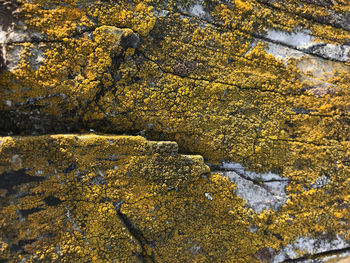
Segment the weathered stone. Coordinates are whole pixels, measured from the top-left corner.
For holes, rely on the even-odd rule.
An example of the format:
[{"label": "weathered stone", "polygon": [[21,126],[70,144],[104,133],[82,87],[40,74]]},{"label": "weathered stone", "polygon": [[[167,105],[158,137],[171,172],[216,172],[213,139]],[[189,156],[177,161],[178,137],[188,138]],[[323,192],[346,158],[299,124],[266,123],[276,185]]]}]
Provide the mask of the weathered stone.
[{"label": "weathered stone", "polygon": [[[0,1],[1,22],[0,35],[1,54],[0,59],[0,133],[4,135],[32,135],[94,131],[101,133],[140,135],[159,142],[147,142],[141,138],[117,139],[94,136],[67,136],[8,138],[0,150],[12,148],[12,153],[2,152],[1,159],[13,169],[2,174],[7,178],[24,171],[34,178],[43,176],[47,180],[27,182],[27,176],[17,177],[25,182],[22,186],[10,184],[0,191],[1,200],[7,204],[38,198],[36,207],[29,201],[22,207],[5,209],[1,212],[7,223],[5,233],[9,239],[0,241],[1,252],[6,251],[7,257],[27,251],[37,262],[42,255],[36,252],[53,244],[43,257],[65,257],[69,261],[75,261],[63,247],[53,245],[60,238],[43,230],[32,217],[50,214],[60,215],[63,223],[50,223],[48,228],[69,229],[78,239],[70,238],[64,239],[75,244],[77,256],[86,255],[87,260],[106,262],[103,256],[109,257],[118,250],[123,260],[129,256],[132,260],[170,262],[175,258],[182,262],[209,262],[305,261],[308,256],[311,261],[322,261],[324,255],[346,253],[349,237],[349,154],[350,144],[349,91],[350,75],[349,52],[350,48],[349,7],[346,1],[300,0],[170,1],[90,1],[20,0],[21,8],[13,1]],[[111,190],[111,196],[93,200],[88,209],[101,223],[78,221],[79,206],[66,208],[65,204],[76,204],[85,193],[79,189]],[[70,183],[56,182],[57,187],[71,190],[76,196],[68,194],[68,199],[53,190],[49,184],[56,173]],[[114,248],[115,240],[104,236],[114,223],[119,226],[115,237],[122,246]],[[234,181],[211,174],[204,160]],[[307,239],[318,245],[303,250],[298,244]],[[36,144],[31,153],[40,153],[34,162],[25,148]],[[225,169],[227,162],[240,167],[245,171]],[[31,234],[24,234],[28,221],[33,222]],[[101,207],[102,202],[109,209],[97,213],[93,206]],[[108,179],[110,175],[117,184],[110,188]],[[89,246],[95,246],[98,253],[93,255]],[[111,243],[99,248],[102,239]],[[108,219],[107,210],[112,209],[112,219]],[[16,237],[9,235],[12,230],[20,235]],[[50,173],[45,174],[45,167],[50,167]],[[37,236],[47,238],[47,244]],[[62,141],[68,144],[64,147],[59,146]],[[123,192],[130,194],[127,201]],[[62,159],[48,158],[54,155]],[[338,247],[339,239],[344,246]]]}]

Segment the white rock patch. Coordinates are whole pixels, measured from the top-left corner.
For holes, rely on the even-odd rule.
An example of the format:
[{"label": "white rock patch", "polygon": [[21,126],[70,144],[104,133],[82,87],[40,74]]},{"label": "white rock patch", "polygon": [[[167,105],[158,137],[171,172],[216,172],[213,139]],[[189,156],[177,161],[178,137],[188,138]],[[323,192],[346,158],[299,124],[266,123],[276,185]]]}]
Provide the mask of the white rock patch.
[{"label": "white rock patch", "polygon": [[[282,262],[287,259],[294,259],[298,257],[302,256],[295,251],[301,251],[305,254],[315,254],[324,252],[332,250],[342,249],[348,247],[349,247],[349,243],[345,242],[345,240],[338,235],[335,240],[329,240],[326,236],[323,238],[314,239],[310,237],[306,236],[307,237],[302,237],[298,238],[294,244],[289,244],[276,255],[273,261],[275,263]],[[323,259],[326,260],[326,258]]]},{"label": "white rock patch", "polygon": [[222,164],[222,168],[228,170],[232,170],[237,172],[241,172],[245,174],[245,176],[249,177],[251,179],[264,181],[271,180],[285,180],[286,178],[281,177],[277,174],[271,173],[273,172],[262,173],[258,173],[250,171],[246,171],[246,170],[242,165],[238,163],[234,163],[230,162],[231,163],[223,162]]},{"label": "white rock patch", "polygon": [[292,32],[293,33],[281,31],[269,30],[267,35],[266,37],[271,40],[276,41],[289,45],[293,46],[300,49],[308,48],[312,46],[315,39],[313,36],[309,35],[307,31],[303,32],[296,32],[298,33]]},{"label": "white rock patch", "polygon": [[206,13],[204,9],[203,5],[202,5],[198,3],[196,3],[196,4],[190,7],[189,12],[191,15],[200,17],[205,16]]},{"label": "white rock patch", "polygon": [[208,193],[205,193],[205,197],[209,199],[211,202],[213,200],[212,196]]},{"label": "white rock patch", "polygon": [[4,44],[6,40],[7,36],[7,32],[2,30],[2,24],[0,27],[0,44]]},{"label": "white rock patch", "polygon": [[[206,11],[202,1],[196,1],[196,2],[188,6],[184,6],[178,5],[179,9],[186,15],[184,17],[190,16],[191,17],[197,17],[203,20],[202,22],[208,21],[206,22],[212,21],[212,18],[209,12]],[[205,27],[208,25],[205,23],[201,23],[200,22],[199,27]]]},{"label": "white rock patch", "polygon": [[350,45],[328,44],[317,42],[315,37],[311,35],[309,31],[290,32],[271,30],[270,29],[265,37],[274,43],[267,42],[268,46],[266,50],[269,54],[271,54],[281,59],[287,59],[290,57],[299,57],[304,54],[308,53],[316,55],[338,61],[345,62],[349,60]]},{"label": "white rock patch", "polygon": [[[257,173],[245,170],[245,169],[240,163],[223,163],[221,168],[228,171],[222,171],[221,174],[227,177],[237,185],[236,195],[245,200],[246,202],[255,212],[260,213],[264,210],[272,209],[277,210],[286,202],[288,198],[285,189],[288,184],[289,180],[271,172],[265,173]],[[256,183],[260,181],[260,185]]]},{"label": "white rock patch", "polygon": [[290,48],[276,44],[272,43],[268,43],[268,46],[266,50],[267,52],[268,53],[279,59],[285,60],[285,61],[292,57],[297,58],[299,58],[305,55],[303,52]]}]

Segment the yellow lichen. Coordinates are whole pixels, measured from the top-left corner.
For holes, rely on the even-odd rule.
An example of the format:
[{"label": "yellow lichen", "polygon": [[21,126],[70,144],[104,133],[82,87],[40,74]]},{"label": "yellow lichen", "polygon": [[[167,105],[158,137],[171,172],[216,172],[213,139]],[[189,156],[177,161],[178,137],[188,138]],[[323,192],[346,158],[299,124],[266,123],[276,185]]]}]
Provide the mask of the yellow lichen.
[{"label": "yellow lichen", "polygon": [[[302,1],[280,1],[236,0],[233,4],[208,1],[203,4],[208,16],[186,15],[186,5],[190,8],[194,1],[87,1],[22,0],[24,18],[30,29],[39,31],[44,39],[43,44],[27,43],[19,46],[24,49],[17,70],[1,74],[1,110],[7,112],[11,110],[31,114],[32,108],[40,110],[39,117],[52,118],[55,125],[39,123],[45,127],[59,126],[65,131],[94,129],[101,132],[144,134],[153,140],[175,140],[183,152],[203,155],[206,161],[219,163],[224,160],[238,162],[256,171],[273,171],[292,180],[287,189],[290,199],[278,212],[268,211],[258,215],[243,207],[243,201],[231,194],[234,187],[231,183],[216,176],[205,178],[196,177],[189,180],[187,176],[208,170],[203,164],[183,167],[188,160],[184,157],[167,157],[149,152],[150,144],[139,138],[120,137],[111,147],[105,139],[97,139],[98,149],[83,140],[94,141],[95,136],[82,136],[76,145],[71,137],[57,136],[46,140],[60,149],[49,154],[60,156],[54,162],[57,170],[65,180],[75,182],[73,173],[62,173],[73,157],[87,170],[84,180],[89,181],[109,162],[92,159],[101,152],[122,152],[124,157],[117,171],[109,171],[107,175],[113,178],[108,194],[115,201],[121,196],[130,202],[122,206],[123,213],[128,214],[149,237],[156,237],[167,242],[157,244],[160,260],[165,262],[174,258],[187,262],[194,258],[199,262],[212,258],[237,262],[253,262],[257,260],[253,255],[260,249],[270,247],[277,250],[303,235],[318,235],[324,232],[343,235],[348,240],[350,235],[346,223],[349,219],[349,118],[349,63],[325,61],[321,59],[310,72],[305,65],[316,58],[289,59],[288,64],[266,53],[266,40],[260,38],[270,29],[290,31],[305,30],[324,43],[343,44],[349,39],[349,33],[341,24],[333,25],[329,19],[334,11],[343,16],[349,10],[346,0],[331,6],[320,6]],[[51,189],[52,180],[56,180],[57,194],[64,200],[75,200],[82,197],[92,201],[87,204],[79,200],[77,214],[84,215],[83,210],[92,211],[86,215],[86,234],[92,237],[91,244],[95,249],[90,250],[82,234],[69,223],[73,233],[63,233],[58,253],[46,240],[29,249],[34,260],[59,257],[61,252],[70,262],[77,257],[84,257],[97,262],[103,256],[121,252],[107,252],[101,240],[121,239],[126,251],[120,261],[133,256],[132,251],[152,257],[152,247],[148,244],[142,248],[125,230],[111,203],[99,203],[105,190],[102,186],[90,186],[84,183],[81,192],[73,182],[65,188],[53,175],[49,184],[41,183],[35,191]],[[23,198],[23,208],[28,209],[35,203],[50,210],[39,213],[41,221],[31,218],[34,228],[40,225],[32,237],[51,227],[67,224],[66,211],[46,208],[41,196]],[[3,143],[9,148],[14,147],[18,156],[3,172],[10,167],[15,170],[34,166],[30,153],[43,151],[38,140],[22,152],[16,148],[22,139],[5,138]],[[2,216],[12,222],[7,228],[24,235],[25,226],[19,230],[12,220],[17,217],[15,205],[7,205],[2,211]],[[15,116],[18,133],[29,131],[34,125],[27,127],[27,123],[35,118]],[[122,46],[122,38],[135,33],[141,38],[138,47]],[[33,51],[43,50],[44,60],[37,70],[32,64]],[[319,188],[312,187],[319,177],[329,178],[329,184]],[[36,160],[36,171],[48,166],[43,157]],[[243,232],[249,228],[248,223],[259,226],[257,233]],[[182,209],[183,203],[188,208],[195,203],[197,207],[187,212]],[[167,188],[179,188],[185,185],[186,189],[167,192]],[[215,202],[204,198],[204,193],[210,193]],[[319,65],[332,68],[321,73]],[[177,244],[186,244],[187,249],[179,250]],[[152,228],[154,215],[160,223]],[[3,162],[9,162],[13,156],[7,155]],[[47,250],[47,256],[38,250],[43,247]],[[174,167],[175,158],[180,158],[179,165]],[[45,174],[54,174],[54,169],[50,168]],[[170,12],[159,16],[164,9]],[[201,204],[206,210],[199,210]]]}]

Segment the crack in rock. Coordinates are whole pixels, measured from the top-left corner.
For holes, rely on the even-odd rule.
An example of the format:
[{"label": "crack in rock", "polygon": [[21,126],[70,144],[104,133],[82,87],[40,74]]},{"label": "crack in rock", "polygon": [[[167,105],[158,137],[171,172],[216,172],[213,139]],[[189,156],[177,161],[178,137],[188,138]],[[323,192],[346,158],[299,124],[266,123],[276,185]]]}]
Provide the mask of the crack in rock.
[{"label": "crack in rock", "polygon": [[276,211],[283,205],[285,204],[288,198],[285,189],[290,181],[288,178],[284,178],[271,172],[265,173],[258,173],[247,171],[241,164],[235,163],[224,163],[220,167],[215,167],[209,164],[213,170],[213,173],[217,172],[224,176],[228,177],[233,182],[237,185],[236,194],[247,202],[247,205],[252,208],[255,212],[260,213],[265,210],[272,209]]},{"label": "crack in rock", "polygon": [[117,214],[119,218],[123,223],[129,232],[132,236],[139,244],[141,248],[141,254],[138,255],[140,260],[144,263],[156,263],[153,253],[150,255],[148,251],[147,247],[149,247],[151,242],[148,241],[145,237],[140,229],[135,226],[132,222],[127,216],[127,215],[122,213],[121,211],[121,207],[124,202],[125,201],[121,201],[113,204],[117,212]]},{"label": "crack in rock", "polygon": [[292,56],[300,57],[304,54],[314,55],[325,59],[329,59],[341,62],[345,62],[349,60],[350,45],[330,44],[315,42],[316,38],[310,34],[312,32],[306,31],[292,32],[292,33],[281,31],[269,30],[265,37],[267,42],[271,42],[268,47],[266,51],[271,54],[279,58],[283,59],[287,59]]},{"label": "crack in rock", "polygon": [[329,259],[328,257],[333,255],[337,255],[345,253],[350,253],[350,244],[343,239],[342,237],[337,235],[336,238],[331,238],[325,235],[323,236],[319,236],[316,240],[308,236],[304,237],[300,237],[296,240],[294,244],[289,244],[278,253],[275,257],[273,261],[275,263],[283,262],[287,263],[298,262],[311,263],[320,262],[324,262]]}]

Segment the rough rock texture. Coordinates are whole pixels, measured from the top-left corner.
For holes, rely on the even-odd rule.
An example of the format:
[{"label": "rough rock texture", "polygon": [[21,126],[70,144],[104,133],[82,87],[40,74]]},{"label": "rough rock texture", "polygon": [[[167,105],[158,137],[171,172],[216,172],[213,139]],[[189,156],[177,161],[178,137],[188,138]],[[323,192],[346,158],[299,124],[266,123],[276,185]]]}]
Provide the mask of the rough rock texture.
[{"label": "rough rock texture", "polygon": [[[201,156],[179,155],[176,142],[147,141],[142,137],[86,134],[77,136],[73,134],[29,137],[2,137],[0,152],[1,203],[0,224],[1,260],[14,262],[66,262],[174,262],[174,258],[179,262],[279,262],[289,258],[307,259],[310,253],[316,259],[329,255],[349,252],[349,245],[345,240],[347,236],[349,215],[346,202],[338,202],[335,207],[330,206],[331,199],[317,200],[317,191],[294,194],[295,204],[291,199],[277,212],[270,210],[255,212],[236,195],[237,188],[226,178],[218,174],[212,174]],[[338,196],[343,196],[341,188],[335,194],[330,186],[327,190]]]},{"label": "rough rock texture", "polygon": [[0,0],[0,5],[0,58],[0,72],[6,68],[7,64],[6,52],[6,48],[5,44],[6,40],[13,29],[19,10],[18,3],[15,1]]},{"label": "rough rock texture", "polygon": [[[117,262],[172,262],[168,255],[173,245],[172,255],[176,255],[177,244],[184,244],[179,259],[184,258],[202,257],[210,245],[200,240],[199,231],[208,232],[204,224],[192,228],[188,226],[203,220],[218,220],[223,217],[212,217],[213,205],[218,205],[222,201],[210,202],[205,196],[205,192],[210,191],[213,196],[221,196],[231,199],[221,208],[225,210],[236,207],[238,213],[241,209],[241,202],[232,193],[233,186],[219,176],[210,176],[208,166],[204,165],[203,158],[199,156],[182,156],[177,153],[177,144],[173,142],[149,142],[141,137],[120,136],[72,135],[54,135],[39,137],[2,137],[1,142],[0,174],[1,182],[1,259],[11,259],[15,262],[25,258],[27,262]],[[203,247],[191,251],[194,245]],[[237,221],[238,225],[246,223]]]},{"label": "rough rock texture", "polygon": [[[235,0],[235,1],[133,0],[133,1],[21,0],[17,2],[0,0],[0,135],[22,135],[23,137],[6,137],[0,158],[4,160],[4,189],[2,200],[10,210],[2,209],[1,231],[7,232],[2,246],[6,257],[25,256],[35,261],[45,257],[67,257],[68,261],[83,253],[87,260],[108,262],[115,253],[135,260],[165,262],[179,256],[180,262],[196,262],[233,260],[234,262],[317,262],[333,254],[346,254],[349,249],[349,202],[350,202],[350,51],[349,0]],[[187,187],[174,192],[171,200],[160,198],[167,218],[174,218],[174,227],[181,229],[166,238],[159,233],[164,230],[148,220],[142,207],[138,216],[132,200],[128,205],[134,209],[133,213],[117,200],[107,202],[114,207],[114,218],[108,219],[129,229],[115,234],[121,247],[113,246],[114,253],[95,246],[99,245],[97,236],[106,235],[111,227],[107,221],[99,220],[100,225],[84,223],[87,229],[75,222],[74,209],[82,209],[80,204],[67,210],[63,204],[59,210],[41,200],[56,202],[61,190],[49,197],[52,171],[44,174],[26,174],[37,165],[33,159],[33,150],[21,156],[22,148],[38,146],[42,156],[37,157],[44,163],[52,151],[59,160],[49,159],[51,169],[68,181],[73,172],[62,172],[61,159],[92,157],[107,146],[99,141],[93,154],[78,152],[74,157],[74,146],[69,147],[58,153],[52,145],[59,145],[61,137],[25,137],[53,133],[87,132],[91,129],[100,133],[139,135],[158,141],[175,140],[181,153],[202,155],[209,166],[234,182],[218,178],[217,175],[192,182],[202,203],[213,205],[202,210],[195,206],[185,221],[185,209],[180,214],[180,198],[184,207],[191,207],[191,193],[186,194]],[[138,173],[129,166],[125,168],[124,183],[116,196],[129,192],[135,196],[146,194],[145,201],[154,205],[151,197],[153,180],[144,182],[145,188],[127,174],[159,174],[159,163],[152,163],[150,171],[144,172],[141,167],[149,167],[142,161],[136,158],[136,166],[142,170]],[[27,220],[14,207],[18,198],[35,199],[44,206],[44,210],[32,212],[50,215],[45,205],[65,219],[56,224]],[[81,201],[77,198],[91,185],[78,177],[66,184],[73,194],[67,197],[71,205]],[[192,172],[181,172],[186,167],[186,158],[171,166],[171,161],[164,161],[164,170],[177,182],[181,176],[190,176]],[[104,188],[103,176],[94,168],[95,158],[89,169],[91,176],[97,176],[92,184]],[[215,189],[215,183],[222,183],[222,196],[201,188]],[[26,224],[31,224],[34,232],[25,237]],[[110,168],[102,161],[99,169],[104,174]],[[95,238],[96,243],[86,244],[87,233]],[[312,247],[299,246],[300,240],[309,240]],[[50,228],[67,229],[58,224],[68,225],[67,231],[57,233]],[[197,216],[204,214],[201,225],[196,227]],[[73,242],[74,251],[61,250]],[[45,238],[51,240],[43,255]],[[129,148],[125,155],[139,155]],[[139,230],[146,239],[134,237]],[[11,187],[24,183],[23,190]],[[33,187],[35,193],[22,197]],[[147,155],[151,160],[157,155],[152,152]],[[145,239],[155,243],[145,245]],[[98,199],[91,199],[95,206]],[[83,244],[80,251],[77,244]]]}]

